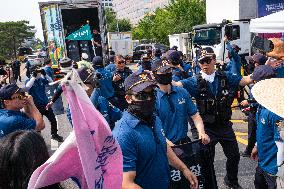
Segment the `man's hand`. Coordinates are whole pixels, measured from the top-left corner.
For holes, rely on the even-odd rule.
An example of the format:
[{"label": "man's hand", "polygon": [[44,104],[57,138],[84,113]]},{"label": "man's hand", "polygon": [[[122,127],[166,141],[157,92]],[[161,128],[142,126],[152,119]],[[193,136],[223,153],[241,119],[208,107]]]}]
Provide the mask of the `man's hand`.
[{"label": "man's hand", "polygon": [[201,139],[202,143],[205,145],[209,143],[210,143],[210,138],[206,133],[203,133],[199,134],[199,139]]},{"label": "man's hand", "polygon": [[48,110],[52,107],[53,103],[51,100],[46,106],[46,110]]},{"label": "man's hand", "polygon": [[30,106],[34,106],[35,105],[33,99],[34,98],[30,95],[27,95],[26,99],[25,100],[25,105]]},{"label": "man's hand", "polygon": [[189,181],[191,185],[191,189],[197,189],[198,187],[198,181],[196,176],[187,168],[182,171],[185,178]]},{"label": "man's hand", "polygon": [[116,74],[113,76],[113,81],[115,81],[115,82],[121,79],[120,75]]},{"label": "man's hand", "polygon": [[243,106],[248,106],[249,104],[250,103],[246,100],[244,100],[240,103],[242,107]]},{"label": "man's hand", "polygon": [[258,159],[258,157],[257,153],[258,155],[257,146],[254,146],[254,147],[251,154],[251,159],[256,160]]}]

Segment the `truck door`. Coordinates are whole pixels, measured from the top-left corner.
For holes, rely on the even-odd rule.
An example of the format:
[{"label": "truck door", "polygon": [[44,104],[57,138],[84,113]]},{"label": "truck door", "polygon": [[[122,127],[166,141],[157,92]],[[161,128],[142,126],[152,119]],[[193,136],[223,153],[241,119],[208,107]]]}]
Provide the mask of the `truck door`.
[{"label": "truck door", "polygon": [[58,60],[64,57],[65,55],[65,48],[64,44],[62,21],[60,12],[59,8],[57,4],[48,4],[41,7],[41,14],[43,29],[44,37],[49,57],[52,61],[54,67],[58,67]]}]

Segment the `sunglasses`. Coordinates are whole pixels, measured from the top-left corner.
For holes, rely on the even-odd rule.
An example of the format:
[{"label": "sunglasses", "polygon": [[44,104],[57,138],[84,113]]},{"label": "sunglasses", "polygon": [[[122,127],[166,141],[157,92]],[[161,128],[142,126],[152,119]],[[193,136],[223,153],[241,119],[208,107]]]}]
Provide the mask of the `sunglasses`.
[{"label": "sunglasses", "polygon": [[213,59],[209,58],[211,59],[205,59],[199,62],[199,63],[203,65],[203,64],[208,63],[206,64],[210,64]]},{"label": "sunglasses", "polygon": [[125,61],[119,61],[118,64],[125,64]]},{"label": "sunglasses", "polygon": [[144,100],[154,99],[155,97],[155,93],[157,93],[153,90],[154,91],[148,92],[143,91],[133,94],[132,94],[137,100],[146,101]]},{"label": "sunglasses", "polygon": [[22,100],[26,99],[28,97],[25,95],[21,94],[17,96],[11,98],[11,100],[17,99]]}]

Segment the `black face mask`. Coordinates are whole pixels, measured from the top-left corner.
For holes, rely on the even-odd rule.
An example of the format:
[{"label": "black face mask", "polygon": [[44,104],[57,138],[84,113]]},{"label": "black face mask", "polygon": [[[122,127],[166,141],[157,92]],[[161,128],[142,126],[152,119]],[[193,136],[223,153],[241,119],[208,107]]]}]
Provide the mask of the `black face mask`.
[{"label": "black face mask", "polygon": [[164,74],[156,74],[154,75],[157,82],[158,83],[164,85],[166,85],[171,84],[172,80],[172,72]]},{"label": "black face mask", "polygon": [[128,111],[135,116],[143,121],[148,122],[146,123],[151,123],[153,115],[155,108],[155,99],[150,99],[152,100],[133,101],[132,102],[128,107]]}]

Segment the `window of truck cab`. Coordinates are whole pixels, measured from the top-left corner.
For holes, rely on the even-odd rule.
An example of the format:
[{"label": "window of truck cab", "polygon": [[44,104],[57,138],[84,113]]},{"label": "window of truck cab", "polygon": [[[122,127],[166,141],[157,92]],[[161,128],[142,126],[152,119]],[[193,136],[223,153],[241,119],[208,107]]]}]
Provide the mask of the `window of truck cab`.
[{"label": "window of truck cab", "polygon": [[215,45],[221,43],[222,33],[221,27],[215,27],[211,28],[197,29],[193,32],[195,32],[193,39],[193,43],[195,44],[202,45],[206,45],[210,46]]}]

